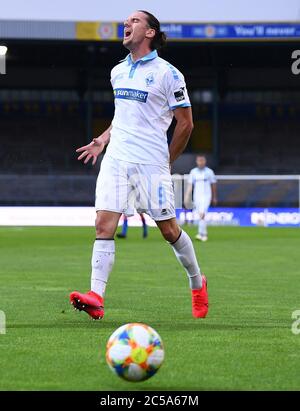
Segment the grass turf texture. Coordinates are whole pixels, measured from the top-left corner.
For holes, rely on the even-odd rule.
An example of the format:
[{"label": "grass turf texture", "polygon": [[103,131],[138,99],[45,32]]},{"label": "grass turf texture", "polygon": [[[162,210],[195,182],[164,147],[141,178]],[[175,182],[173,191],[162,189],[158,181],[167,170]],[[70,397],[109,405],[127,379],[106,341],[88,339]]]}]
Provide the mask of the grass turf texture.
[{"label": "grass turf texture", "polygon": [[[171,247],[161,239],[158,230],[151,228],[148,240],[141,239],[141,229],[129,229],[129,239],[116,241],[117,254],[116,263],[107,289],[105,318],[98,322],[91,321],[85,313],[74,312],[68,301],[68,293],[75,289],[84,291],[89,289],[90,257],[94,235],[91,228],[0,228],[1,280],[0,307],[7,315],[7,334],[0,336],[0,357],[1,363],[0,390],[230,390],[276,390],[298,390],[300,386],[300,337],[291,333],[291,312],[300,308],[299,293],[299,260],[300,238],[298,229],[232,228],[210,228],[209,243],[195,243],[197,255],[208,278],[211,305],[209,315],[204,321],[191,318],[190,292],[185,274],[175,258]],[[165,345],[166,360],[156,376],[145,382],[129,383],[112,374],[105,362],[105,344],[111,333],[118,327],[126,322],[146,322],[160,333]],[[195,228],[186,228],[191,235],[195,234]]]}]

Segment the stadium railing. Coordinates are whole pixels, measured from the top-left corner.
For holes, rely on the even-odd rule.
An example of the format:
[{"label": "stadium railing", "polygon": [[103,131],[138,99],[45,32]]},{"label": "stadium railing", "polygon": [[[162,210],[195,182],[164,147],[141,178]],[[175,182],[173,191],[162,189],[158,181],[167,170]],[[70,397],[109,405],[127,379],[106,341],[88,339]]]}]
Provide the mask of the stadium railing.
[{"label": "stadium railing", "polygon": [[[36,175],[0,174],[0,181],[0,225],[94,225],[94,202],[96,175],[57,174],[53,175]],[[218,203],[216,207],[210,207],[206,216],[208,223],[214,225],[264,226],[275,227],[279,226],[300,227],[300,175],[217,175],[218,187]],[[193,210],[191,201],[184,208],[184,199],[188,175],[173,174],[176,214],[179,223],[195,224],[199,218]],[[131,225],[140,225],[140,218],[132,219]],[[147,218],[148,224],[153,225],[153,221]]]},{"label": "stadium railing", "polygon": [[[207,219],[209,224],[223,225],[244,225],[283,226],[300,226],[300,175],[217,175],[218,186],[218,202],[217,207],[210,207],[207,214]],[[174,188],[175,194],[175,202],[177,213],[177,217],[180,222],[192,223],[197,221],[198,217],[196,213],[192,211],[193,207],[191,199],[187,205],[188,209],[184,208],[184,200],[185,194],[188,184],[188,175],[173,175]]]}]

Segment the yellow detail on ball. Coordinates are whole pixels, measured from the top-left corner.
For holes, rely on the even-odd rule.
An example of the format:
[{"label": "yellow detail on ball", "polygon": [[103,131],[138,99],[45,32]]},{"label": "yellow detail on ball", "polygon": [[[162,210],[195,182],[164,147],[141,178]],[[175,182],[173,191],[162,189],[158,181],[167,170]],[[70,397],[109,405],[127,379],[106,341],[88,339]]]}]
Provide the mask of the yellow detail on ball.
[{"label": "yellow detail on ball", "polygon": [[141,364],[145,362],[148,356],[146,349],[142,347],[138,347],[134,349],[133,349],[131,353],[131,358],[135,364]]}]

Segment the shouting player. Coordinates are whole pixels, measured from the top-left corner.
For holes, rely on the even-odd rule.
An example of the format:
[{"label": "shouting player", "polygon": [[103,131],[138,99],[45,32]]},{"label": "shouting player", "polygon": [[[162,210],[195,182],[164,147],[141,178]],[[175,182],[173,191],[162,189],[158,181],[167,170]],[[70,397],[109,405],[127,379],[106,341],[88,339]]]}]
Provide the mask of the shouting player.
[{"label": "shouting player", "polygon": [[214,207],[217,203],[217,181],[213,170],[206,166],[206,157],[200,153],[196,158],[196,163],[197,167],[193,168],[190,172],[188,180],[188,185],[185,197],[185,204],[187,205],[193,190],[193,203],[195,212],[197,213],[199,218],[198,229],[198,233],[195,238],[202,241],[207,241],[208,238],[207,233],[207,223],[205,218],[209,207],[212,201]]},{"label": "shouting player", "polygon": [[[159,56],[157,50],[165,44],[166,36],[160,29],[160,23],[153,15],[146,11],[136,11],[129,16],[124,23],[124,35],[123,44],[131,53],[111,70],[111,80],[115,101],[115,113],[111,126],[89,144],[78,149],[79,157],[86,164],[90,159],[95,164],[98,156],[107,145],[106,153],[102,161],[96,188],[96,239],[94,243],[92,258],[91,289],[87,294],[75,291],[70,294],[70,300],[76,309],[85,310],[93,319],[101,319],[104,314],[104,293],[115,258],[115,244],[114,237],[121,214],[132,215],[135,209],[139,212],[145,212],[154,219],[165,240],[171,245],[178,260],[185,269],[188,276],[192,299],[192,315],[197,318],[206,317],[208,310],[207,282],[199,267],[191,239],[178,225],[175,217],[174,196],[170,170],[170,165],[178,158],[185,148],[193,128],[192,112],[184,78],[180,71]],[[168,147],[166,133],[174,115],[177,121],[170,147]]]}]

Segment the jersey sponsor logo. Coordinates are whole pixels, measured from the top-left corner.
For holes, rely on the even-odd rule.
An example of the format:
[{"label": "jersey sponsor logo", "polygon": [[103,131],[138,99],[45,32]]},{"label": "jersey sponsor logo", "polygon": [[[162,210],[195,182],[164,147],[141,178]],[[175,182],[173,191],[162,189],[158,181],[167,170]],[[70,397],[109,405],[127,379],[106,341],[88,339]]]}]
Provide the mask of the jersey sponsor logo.
[{"label": "jersey sponsor logo", "polygon": [[174,92],[174,95],[177,102],[179,102],[183,100],[185,100],[184,91],[184,87],[181,87],[179,90]]},{"label": "jersey sponsor logo", "polygon": [[196,182],[204,181],[204,182],[208,181],[208,178],[201,176],[197,176],[195,179]]},{"label": "jersey sponsor logo", "polygon": [[140,90],[135,89],[123,88],[117,88],[115,89],[114,90],[114,94],[115,98],[122,99],[132,100],[140,102],[146,103],[148,95],[148,92]]}]

